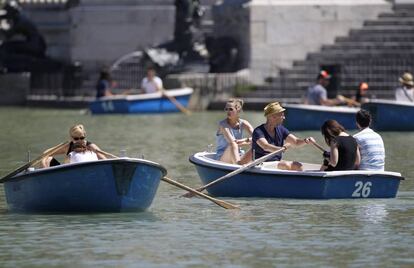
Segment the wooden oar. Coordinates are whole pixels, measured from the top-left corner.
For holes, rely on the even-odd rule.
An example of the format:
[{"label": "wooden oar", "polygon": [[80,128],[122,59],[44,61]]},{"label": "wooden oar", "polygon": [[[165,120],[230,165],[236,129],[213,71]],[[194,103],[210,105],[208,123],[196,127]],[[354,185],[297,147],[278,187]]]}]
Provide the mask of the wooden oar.
[{"label": "wooden oar", "polygon": [[[160,179],[175,186],[193,193],[209,200],[224,208],[229,209],[239,209],[239,207],[230,203],[214,198],[202,193],[196,191],[196,190],[178,182],[167,177],[164,177]],[[97,152],[113,158],[118,158],[118,157],[112,154],[99,150],[94,150]]]},{"label": "wooden oar", "polygon": [[348,98],[342,95],[338,95],[338,98],[341,100],[346,102],[348,104],[346,105],[354,106],[358,106],[358,107],[362,105],[358,102],[350,98]]},{"label": "wooden oar", "polygon": [[[196,189],[195,190],[199,192],[203,191],[205,189],[225,180],[230,178],[251,168],[263,162],[277,154],[287,149],[284,147],[271,153],[261,157],[252,162],[221,177],[207,184]],[[193,197],[194,195],[195,194],[190,192],[183,195],[185,197]]]},{"label": "wooden oar", "polygon": [[191,112],[180,103],[178,102],[174,96],[171,96],[167,94],[165,90],[161,89],[162,95],[168,98],[180,111],[188,115],[191,115]]},{"label": "wooden oar", "polygon": [[311,141],[312,144],[317,148],[323,152],[325,152],[325,150],[322,146],[315,142]]},{"label": "wooden oar", "polygon": [[207,199],[226,209],[239,209],[239,207],[230,203],[226,202],[222,200],[217,199],[205,194],[198,191],[185,185],[178,182],[167,177],[163,177],[162,179],[163,181],[168,183],[185,190],[199,196]]},{"label": "wooden oar", "polygon": [[97,149],[94,149],[92,150],[96,152],[94,153],[99,153],[104,155],[108,157],[115,158],[119,158],[119,157],[110,153]]},{"label": "wooden oar", "polygon": [[6,175],[0,179],[0,183],[12,177],[26,169],[33,165],[35,165],[40,162],[43,158],[47,157],[53,154],[59,150],[63,147],[67,145],[70,142],[64,142],[49,149],[43,153],[43,154],[29,162],[13,171]]}]

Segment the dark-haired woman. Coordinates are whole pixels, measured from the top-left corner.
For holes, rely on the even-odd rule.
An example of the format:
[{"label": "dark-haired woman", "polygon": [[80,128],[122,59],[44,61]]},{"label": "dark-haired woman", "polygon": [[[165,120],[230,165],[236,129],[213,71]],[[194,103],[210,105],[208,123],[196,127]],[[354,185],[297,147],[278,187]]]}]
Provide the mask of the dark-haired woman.
[{"label": "dark-haired woman", "polygon": [[329,152],[324,152],[325,161],[321,169],[327,171],[348,170],[352,170],[356,169],[359,165],[360,161],[360,155],[357,143],[355,139],[351,136],[345,132],[345,128],[335,120],[328,120],[324,122],[321,128],[322,135],[323,135],[326,143],[330,148]]}]

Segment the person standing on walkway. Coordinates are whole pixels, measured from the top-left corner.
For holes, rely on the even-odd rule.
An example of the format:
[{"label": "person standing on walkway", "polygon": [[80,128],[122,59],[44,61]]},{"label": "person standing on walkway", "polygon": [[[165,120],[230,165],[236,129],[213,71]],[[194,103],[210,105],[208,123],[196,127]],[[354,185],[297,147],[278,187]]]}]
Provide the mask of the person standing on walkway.
[{"label": "person standing on walkway", "polygon": [[370,128],[371,120],[372,120],[371,115],[368,111],[361,109],[356,115],[356,121],[357,127],[361,131],[353,135],[357,142],[361,157],[361,161],[359,167],[360,170],[377,170],[384,171],[385,161],[385,154],[384,143],[380,135],[374,131]]},{"label": "person standing on walkway", "polygon": [[401,83],[401,87],[398,87],[395,91],[395,97],[396,101],[410,102],[414,102],[414,83],[412,74],[408,72],[405,72],[402,77],[399,78],[399,82]]}]

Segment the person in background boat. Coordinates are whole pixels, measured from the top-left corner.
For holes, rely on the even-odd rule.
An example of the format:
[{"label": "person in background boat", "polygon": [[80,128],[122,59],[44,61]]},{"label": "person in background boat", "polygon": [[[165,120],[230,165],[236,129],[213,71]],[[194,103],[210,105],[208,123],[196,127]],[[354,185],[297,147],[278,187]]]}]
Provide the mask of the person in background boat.
[{"label": "person in background boat", "polygon": [[[296,147],[311,143],[309,142],[315,138],[309,137],[301,140],[289,132],[282,124],[285,118],[284,111],[286,110],[277,102],[271,102],[264,109],[264,114],[267,122],[255,128],[252,135],[252,149],[254,153],[255,159],[262,157],[272,152],[285,148],[285,150],[293,146]],[[285,161],[281,161],[282,156],[282,151],[267,161],[279,161],[278,166],[279,169],[296,170],[302,170],[302,164],[298,162]]]},{"label": "person in background boat", "polygon": [[357,142],[360,153],[361,159],[359,169],[364,170],[379,170],[383,171],[385,163],[385,153],[384,144],[381,136],[370,128],[371,121],[372,119],[371,114],[367,111],[362,109],[356,113],[356,121],[357,127],[361,131],[353,135]]},{"label": "person in background boat", "polygon": [[315,105],[330,106],[334,106],[343,103],[343,101],[337,98],[335,99],[328,99],[327,97],[327,93],[326,86],[328,86],[330,81],[331,76],[324,70],[322,70],[318,75],[316,80],[318,80],[316,84],[308,88],[305,98],[305,104]]},{"label": "person in background boat", "polygon": [[324,161],[321,170],[327,171],[348,170],[354,170],[359,166],[360,162],[360,155],[357,142],[354,138],[345,132],[345,128],[335,120],[326,120],[320,129],[327,145],[330,146],[330,150],[323,153]]},{"label": "person in background boat", "polygon": [[146,77],[143,78],[141,85],[142,90],[146,93],[162,92],[163,87],[163,83],[161,79],[157,75],[156,77],[156,72],[154,67],[148,67]]},{"label": "person in background boat", "polygon": [[[218,129],[216,133],[216,141],[217,151],[214,159],[233,164],[245,164],[252,160],[252,153],[251,149],[241,156],[242,151],[240,147],[246,146],[251,144],[251,137],[253,130],[252,125],[246,120],[240,118],[240,113],[242,112],[243,100],[239,99],[234,99],[232,98],[227,101],[224,109],[227,114],[226,118],[218,123]],[[248,136],[247,138],[242,137],[244,132],[246,132]]]},{"label": "person in background boat", "polygon": [[54,156],[61,155],[65,156],[64,163],[72,163],[81,162],[92,161],[100,159],[106,159],[105,155],[98,152],[96,152],[101,150],[97,145],[91,142],[86,140],[86,132],[83,125],[79,124],[70,128],[69,133],[71,140],[69,144],[63,147],[52,155],[42,159],[42,166],[45,167],[60,165],[60,162],[55,159]]},{"label": "person in background boat", "polygon": [[414,102],[414,83],[412,74],[408,72],[405,72],[402,77],[399,78],[399,82],[401,83],[401,87],[398,87],[395,91],[395,97],[396,101],[410,102]]},{"label": "person in background boat", "polygon": [[351,98],[356,102],[354,106],[360,107],[360,106],[368,101],[368,94],[367,94],[369,87],[368,83],[364,82],[361,82],[355,95]]},{"label": "person in background boat", "polygon": [[96,85],[96,98],[99,98],[107,96],[111,96],[114,94],[110,91],[113,87],[115,85],[110,73],[106,68],[105,68],[101,70],[100,73],[98,81]]},{"label": "person in background boat", "polygon": [[350,107],[360,107],[362,104],[367,102],[368,100],[367,95],[367,91],[369,87],[367,82],[361,82],[359,85],[355,95],[350,98],[345,97],[342,95],[338,95],[337,98]]}]

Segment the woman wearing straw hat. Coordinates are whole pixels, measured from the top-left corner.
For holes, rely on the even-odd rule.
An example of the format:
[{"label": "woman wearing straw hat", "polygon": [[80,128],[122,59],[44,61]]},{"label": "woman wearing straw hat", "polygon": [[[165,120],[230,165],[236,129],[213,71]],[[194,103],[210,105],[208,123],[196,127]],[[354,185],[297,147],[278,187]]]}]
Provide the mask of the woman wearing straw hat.
[{"label": "woman wearing straw hat", "polygon": [[[252,148],[256,159],[275,151],[285,148],[285,150],[293,146],[301,146],[316,140],[311,137],[304,139],[299,139],[288,131],[282,124],[285,118],[284,112],[285,110],[277,101],[269,104],[264,108],[264,115],[266,118],[266,123],[263,124],[254,129],[252,136]],[[270,159],[267,161],[279,161],[278,166],[279,169],[302,170],[302,166],[300,162],[280,161],[282,157],[282,152]]]},{"label": "woman wearing straw hat", "polygon": [[405,72],[402,77],[399,78],[399,82],[403,85],[402,86],[396,89],[395,92],[395,97],[396,101],[410,102],[414,102],[414,83],[412,74],[408,72]]}]

